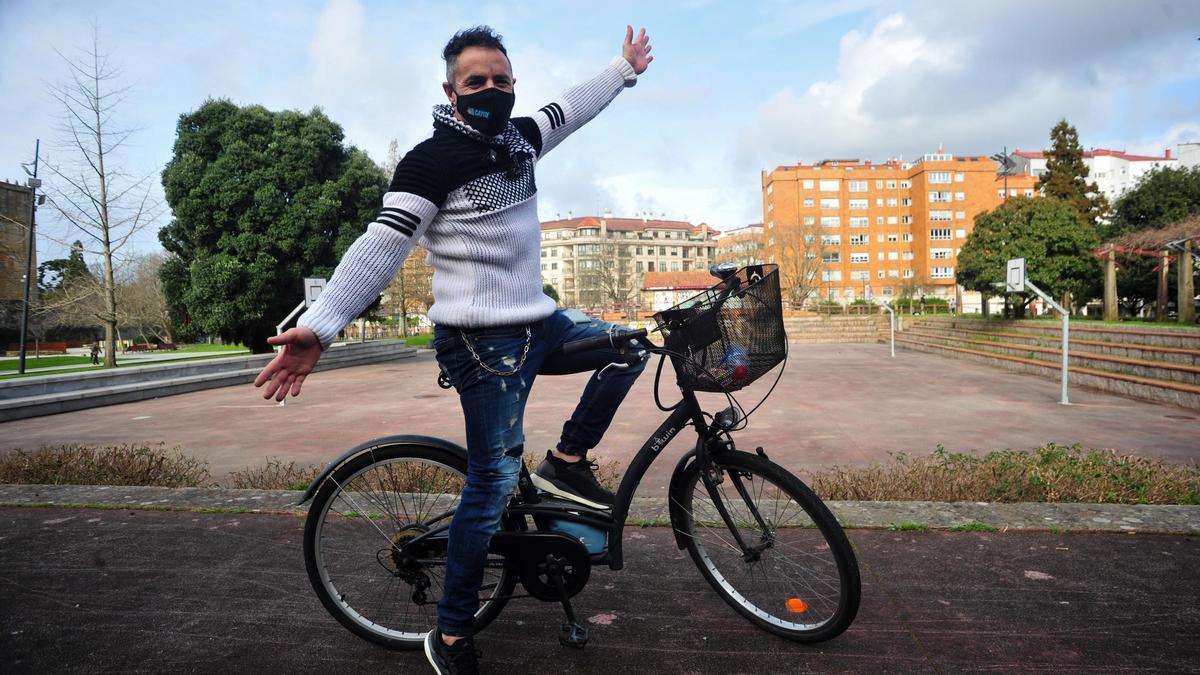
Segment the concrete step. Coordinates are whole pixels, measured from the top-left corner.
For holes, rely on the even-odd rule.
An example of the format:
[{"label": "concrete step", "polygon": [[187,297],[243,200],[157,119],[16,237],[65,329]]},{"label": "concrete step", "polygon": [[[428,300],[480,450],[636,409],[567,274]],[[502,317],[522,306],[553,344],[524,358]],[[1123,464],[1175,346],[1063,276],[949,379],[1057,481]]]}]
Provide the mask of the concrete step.
[{"label": "concrete step", "polygon": [[[1200,327],[1132,326],[1108,324],[1085,320],[1072,320],[1070,330],[1073,335],[1083,338],[1128,344],[1179,348],[1200,350]],[[1061,327],[1059,321],[1039,320],[1021,320],[1005,321],[951,318],[947,319],[922,319],[914,322],[914,327],[921,325],[938,326],[990,332],[1003,332],[1050,336],[1060,336]]]},{"label": "concrete step", "polygon": [[[1072,329],[1070,344],[1071,352],[1086,352],[1121,357],[1195,366],[1200,366],[1200,350],[1172,347],[1163,347],[1115,342],[1077,337]],[[1006,342],[1056,348],[1062,344],[1060,335],[1043,335],[997,331],[982,331],[944,327],[933,324],[923,324],[913,329],[928,334],[964,338],[981,342]]]},{"label": "concrete step", "polygon": [[[174,395],[195,391],[250,383],[274,354],[219,359],[202,369],[177,368],[184,364],[166,364],[159,366],[142,366],[106,372],[105,377],[81,378],[77,375],[97,375],[101,373],[76,373],[54,376],[58,381],[39,389],[38,383],[26,388],[9,387],[0,398],[0,422]],[[379,344],[347,345],[330,349],[317,365],[316,371],[362,365],[415,356],[417,350],[400,342]],[[20,380],[1,383],[11,384]]]},{"label": "concrete step", "polygon": [[[1196,366],[1114,356],[1103,354],[1071,350],[1069,356],[1072,367],[1076,366],[1149,378],[1157,380],[1166,380],[1200,386],[1200,366]],[[928,333],[918,330],[912,330],[905,334],[932,342],[941,342],[956,346],[996,353],[1018,356],[1057,364],[1061,364],[1061,350],[1057,347],[1046,347],[1002,341],[986,341]]]},{"label": "concrete step", "polygon": [[[1071,367],[1069,374],[1069,386],[1086,388],[1151,401],[1169,404],[1200,411],[1200,386],[1081,367]],[[1059,364],[1007,354],[995,353],[933,341],[904,333],[897,336],[897,345],[920,351],[956,358],[961,358],[1017,372],[1030,373],[1057,380],[1060,375]]]}]

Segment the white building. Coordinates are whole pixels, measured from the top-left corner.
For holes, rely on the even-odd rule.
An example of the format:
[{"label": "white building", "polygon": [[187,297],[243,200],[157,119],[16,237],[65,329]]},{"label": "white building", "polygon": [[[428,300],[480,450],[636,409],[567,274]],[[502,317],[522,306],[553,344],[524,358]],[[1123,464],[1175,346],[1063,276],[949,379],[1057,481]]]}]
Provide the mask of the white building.
[{"label": "white building", "polygon": [[1200,167],[1200,142],[1191,142],[1187,143],[1180,143],[1178,146],[1178,165],[1182,168],[1187,168]]},{"label": "white building", "polygon": [[[1089,170],[1088,180],[1095,182],[1101,191],[1111,203],[1135,185],[1141,176],[1158,167],[1176,167],[1179,163],[1168,148],[1163,156],[1132,155],[1116,150],[1098,148],[1084,151],[1084,163]],[[1013,173],[1028,172],[1035,176],[1040,176],[1045,173],[1047,159],[1042,151],[1022,151],[1018,149],[1010,156],[1017,166]]]}]

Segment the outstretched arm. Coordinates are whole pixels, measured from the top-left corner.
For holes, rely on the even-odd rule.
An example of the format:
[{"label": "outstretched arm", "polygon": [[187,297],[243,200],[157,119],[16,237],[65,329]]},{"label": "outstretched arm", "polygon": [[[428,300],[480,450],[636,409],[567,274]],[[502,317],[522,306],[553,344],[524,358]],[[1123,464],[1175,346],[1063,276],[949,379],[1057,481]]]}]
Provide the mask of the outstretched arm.
[{"label": "outstretched arm", "polygon": [[568,136],[592,119],[601,111],[626,87],[634,86],[638,75],[645,71],[653,57],[648,55],[651,49],[645,30],[641,28],[635,40],[632,27],[627,26],[621,57],[617,57],[597,76],[571,88],[540,109],[533,117],[537,124],[541,138],[541,146],[539,156],[543,156]]}]

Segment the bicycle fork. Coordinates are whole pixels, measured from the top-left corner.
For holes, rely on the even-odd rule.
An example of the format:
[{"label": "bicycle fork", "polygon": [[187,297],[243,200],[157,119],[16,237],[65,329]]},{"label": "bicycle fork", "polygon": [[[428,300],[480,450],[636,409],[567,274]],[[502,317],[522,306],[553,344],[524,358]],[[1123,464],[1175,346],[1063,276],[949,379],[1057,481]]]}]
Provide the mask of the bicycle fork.
[{"label": "bicycle fork", "polygon": [[762,530],[764,540],[760,545],[751,547],[746,544],[723,499],[717,489],[723,469],[707,461],[707,466],[701,468],[701,479],[714,506],[742,552],[743,560],[748,563],[759,561],[762,552],[773,545],[773,537],[766,521],[759,512],[756,503],[750,496],[740,476],[735,471],[728,471],[728,476],[746,507]]}]

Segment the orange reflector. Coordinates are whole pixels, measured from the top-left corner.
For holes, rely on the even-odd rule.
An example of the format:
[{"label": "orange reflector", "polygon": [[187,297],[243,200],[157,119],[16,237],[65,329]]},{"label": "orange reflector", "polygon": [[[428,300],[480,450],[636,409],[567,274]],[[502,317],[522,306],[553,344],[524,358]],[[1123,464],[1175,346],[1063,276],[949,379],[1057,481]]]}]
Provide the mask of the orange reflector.
[{"label": "orange reflector", "polygon": [[803,613],[807,611],[808,606],[802,599],[796,598],[790,598],[785,602],[787,610],[793,613]]}]

